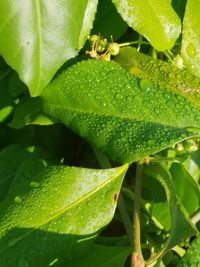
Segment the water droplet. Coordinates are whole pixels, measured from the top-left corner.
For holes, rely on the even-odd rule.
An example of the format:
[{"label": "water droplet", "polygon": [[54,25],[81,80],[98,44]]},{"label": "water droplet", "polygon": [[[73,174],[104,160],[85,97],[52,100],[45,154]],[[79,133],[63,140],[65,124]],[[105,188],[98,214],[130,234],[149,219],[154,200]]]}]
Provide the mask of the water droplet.
[{"label": "water droplet", "polygon": [[34,188],[38,188],[40,185],[40,183],[33,181],[30,183],[30,186]]},{"label": "water droplet", "polygon": [[189,57],[194,58],[196,55],[196,49],[193,43],[189,43],[187,47],[186,46],[186,51]]},{"label": "water droplet", "polygon": [[122,94],[118,93],[115,95],[116,100],[117,99],[119,99],[123,98]]},{"label": "water droplet", "polygon": [[147,92],[148,92],[152,89],[150,88],[153,88],[153,83],[149,80],[142,80],[141,79],[140,84],[141,89],[142,89]]},{"label": "water droplet", "polygon": [[152,147],[154,144],[155,146],[155,144],[154,140],[148,140],[147,144],[148,142],[148,146]]},{"label": "water droplet", "polygon": [[14,199],[15,203],[17,204],[21,204],[22,202],[22,198],[20,196],[16,196]]}]

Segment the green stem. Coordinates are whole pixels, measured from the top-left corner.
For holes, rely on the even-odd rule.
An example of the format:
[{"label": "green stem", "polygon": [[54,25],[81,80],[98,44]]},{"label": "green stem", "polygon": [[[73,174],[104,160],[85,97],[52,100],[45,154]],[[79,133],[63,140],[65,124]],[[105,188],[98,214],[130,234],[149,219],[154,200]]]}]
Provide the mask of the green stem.
[{"label": "green stem", "polygon": [[147,42],[143,41],[142,42],[138,40],[136,41],[128,42],[119,44],[119,47],[123,47],[132,45],[137,44],[144,44],[151,45]]},{"label": "green stem", "polygon": [[135,184],[135,197],[134,202],[133,221],[133,250],[131,260],[131,267],[144,267],[144,261],[142,253],[141,245],[140,226],[140,204],[141,194],[142,182],[142,178],[143,162],[138,162],[137,166]]}]

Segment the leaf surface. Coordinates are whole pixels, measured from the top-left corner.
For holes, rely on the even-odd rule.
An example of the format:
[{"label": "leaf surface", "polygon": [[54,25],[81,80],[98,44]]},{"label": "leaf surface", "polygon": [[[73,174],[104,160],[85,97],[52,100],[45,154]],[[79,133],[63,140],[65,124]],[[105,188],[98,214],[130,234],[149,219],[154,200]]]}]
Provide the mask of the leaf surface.
[{"label": "leaf surface", "polygon": [[117,204],[117,198],[127,167],[126,165],[117,168],[104,170],[98,170],[59,166],[41,166],[41,162],[34,160],[23,162],[18,169],[9,190],[8,194],[0,204],[0,247],[1,267],[11,267],[26,263],[26,266],[42,267],[47,266],[55,260],[59,262],[63,259],[70,259],[74,257],[81,257],[89,248],[98,231],[107,225],[112,218]]},{"label": "leaf surface", "polygon": [[181,50],[181,54],[183,58],[184,62],[187,67],[193,74],[199,76],[200,78],[200,30],[199,26],[200,22],[199,12],[200,8],[200,1],[198,0],[188,0],[187,2],[186,9],[183,22],[182,41]]},{"label": "leaf surface", "polygon": [[181,31],[181,25],[180,20],[178,16],[173,9],[169,0],[160,1],[158,0],[154,1],[150,1],[140,0],[141,1],[133,0],[112,0],[116,7],[118,11],[129,26],[148,39],[154,48],[160,51],[165,51],[163,50],[169,49],[173,46]]},{"label": "leaf surface", "polygon": [[200,118],[199,108],[194,106],[186,96],[178,95],[172,91],[157,87],[149,80],[141,80],[137,77],[133,76],[123,69],[119,64],[112,62],[107,62],[100,60],[83,61],[71,67],[58,76],[46,89],[42,96],[43,102],[43,109],[49,115],[68,126],[97,148],[105,153],[112,159],[119,162],[133,162],[147,155],[155,153],[168,147],[180,141],[199,134]]},{"label": "leaf surface", "polygon": [[11,0],[0,2],[0,52],[8,64],[17,71],[21,79],[28,87],[32,96],[40,95],[43,89],[49,82],[59,67],[67,60],[75,56],[77,52],[83,45],[90,31],[93,22],[97,4],[97,0],[83,0],[76,2],[72,0],[51,1],[45,0],[40,1],[36,0],[20,0],[18,1]]}]

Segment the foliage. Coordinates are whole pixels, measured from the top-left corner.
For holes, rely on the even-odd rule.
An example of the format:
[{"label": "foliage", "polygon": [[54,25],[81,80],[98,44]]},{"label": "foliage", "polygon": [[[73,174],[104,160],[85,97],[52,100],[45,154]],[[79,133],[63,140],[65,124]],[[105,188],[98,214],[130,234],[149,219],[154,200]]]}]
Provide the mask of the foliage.
[{"label": "foliage", "polygon": [[67,1],[11,1],[0,2],[0,149],[0,266],[5,267],[87,266],[91,267],[154,266],[199,266],[199,262],[200,194],[199,186],[200,180],[200,102],[199,25],[200,21],[198,13],[199,1],[192,0],[174,1],[96,0]]}]

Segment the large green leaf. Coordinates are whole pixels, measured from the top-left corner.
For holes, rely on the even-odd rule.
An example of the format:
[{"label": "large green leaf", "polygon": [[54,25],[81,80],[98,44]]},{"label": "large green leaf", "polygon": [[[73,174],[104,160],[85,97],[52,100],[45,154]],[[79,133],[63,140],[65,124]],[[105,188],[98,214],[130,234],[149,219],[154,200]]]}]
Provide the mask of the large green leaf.
[{"label": "large green leaf", "polygon": [[77,258],[82,257],[89,247],[93,239],[97,234],[100,229],[108,224],[112,218],[117,204],[117,197],[128,165],[112,169],[102,170],[85,169],[81,168],[58,166],[41,166],[41,162],[37,160],[26,160],[20,166],[10,187],[9,192],[5,199],[0,203],[0,255],[2,267],[25,266],[41,267],[48,266],[53,262],[59,262],[63,259],[70,259],[74,256]]},{"label": "large green leaf", "polygon": [[200,6],[200,1],[198,0],[188,0],[187,2],[186,9],[184,17],[183,24],[182,41],[181,54],[183,58],[185,64],[192,73],[198,76],[200,76],[200,30],[199,26],[200,22],[199,12]]},{"label": "large green leaf", "polygon": [[199,128],[200,124],[200,113],[198,108],[194,106],[186,97],[176,94],[172,91],[154,86],[150,80],[141,80],[137,77],[134,77],[125,70],[119,64],[112,62],[107,62],[100,60],[87,60],[79,63],[69,68],[56,78],[46,89],[42,96],[44,103],[43,105],[45,112],[68,126],[98,148],[104,152],[112,159],[121,162],[132,162],[145,156],[159,151],[184,139],[197,135],[191,127]]},{"label": "large green leaf", "polygon": [[[164,164],[154,163],[146,166],[144,171],[146,175],[157,179],[162,185],[164,187],[169,205],[171,218],[171,224],[170,233],[168,239],[162,249],[157,255],[157,257],[160,256],[160,257],[180,242],[184,238],[188,237],[196,233],[197,231],[195,227],[191,222],[189,218],[189,215],[185,209],[176,193],[176,190],[170,173]],[[162,210],[159,211],[162,213]]]},{"label": "large green leaf", "polygon": [[0,2],[0,53],[4,58],[8,64],[12,66],[18,73],[20,77],[28,87],[32,96],[36,96],[40,94],[42,90],[49,82],[57,70],[66,60],[75,56],[77,52],[83,45],[87,37],[92,26],[97,4],[97,0],[83,0],[74,2],[73,0],[50,1],[46,0],[39,1],[37,0],[18,0],[17,2],[13,0]]},{"label": "large green leaf", "polygon": [[116,7],[118,11],[126,22],[131,27],[142,35],[150,41],[150,42],[157,50],[162,51],[169,49],[173,46],[181,31],[181,25],[180,20],[178,16],[173,9],[171,5],[171,1],[167,0],[161,1],[157,0],[155,1],[151,1],[139,0],[141,1],[133,0],[112,0]]}]

